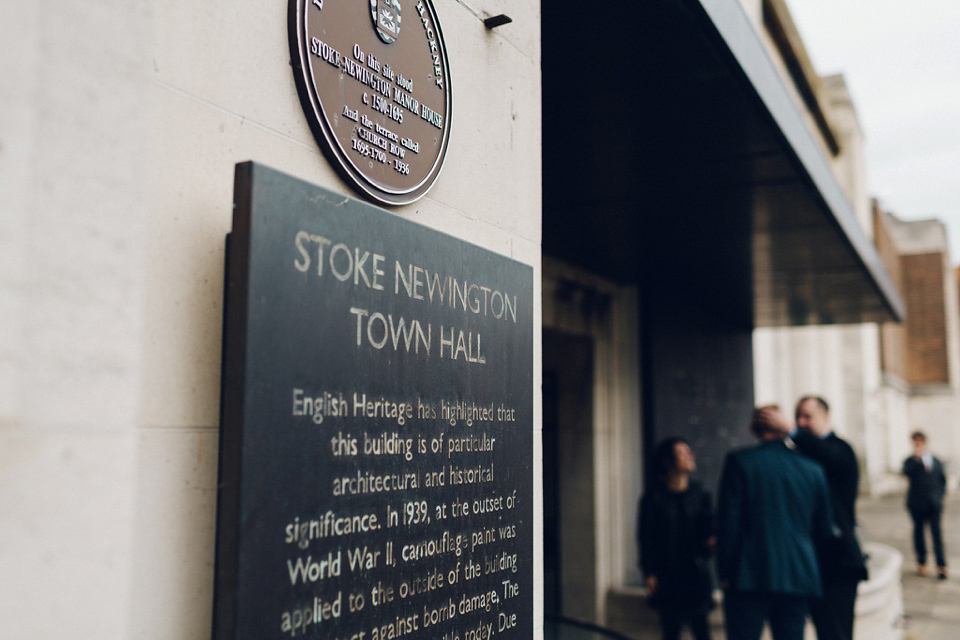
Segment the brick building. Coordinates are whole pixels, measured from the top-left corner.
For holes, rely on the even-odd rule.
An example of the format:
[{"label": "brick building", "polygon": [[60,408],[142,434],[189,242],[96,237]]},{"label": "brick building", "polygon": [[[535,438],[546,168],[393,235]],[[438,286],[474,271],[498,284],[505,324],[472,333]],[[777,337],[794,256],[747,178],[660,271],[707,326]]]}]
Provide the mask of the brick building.
[{"label": "brick building", "polygon": [[960,458],[960,381],[960,313],[958,309],[958,289],[957,270],[951,266],[945,227],[939,219],[904,221],[874,205],[896,251],[897,261],[890,271],[900,282],[906,308],[903,324],[883,326],[881,330],[881,365],[886,384],[898,389],[905,395],[905,423],[901,429],[891,429],[889,436],[889,470],[896,473],[903,458],[909,454],[908,433],[919,429],[927,432],[931,440],[931,446],[948,464],[948,472],[955,476],[957,462]]}]

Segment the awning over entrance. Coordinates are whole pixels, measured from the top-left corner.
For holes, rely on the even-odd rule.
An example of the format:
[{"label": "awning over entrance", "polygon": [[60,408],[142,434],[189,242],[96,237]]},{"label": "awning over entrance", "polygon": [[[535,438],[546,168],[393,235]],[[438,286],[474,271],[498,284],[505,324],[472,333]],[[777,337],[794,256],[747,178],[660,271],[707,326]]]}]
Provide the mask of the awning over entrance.
[{"label": "awning over entrance", "polygon": [[[698,0],[707,16],[781,138],[779,153],[767,157],[759,148],[746,158],[748,175],[755,177],[758,200],[754,229],[754,281],[755,321],[758,326],[859,322],[903,319],[904,304],[876,250],[857,221],[850,204],[800,114],[798,108],[740,6],[735,0]],[[779,179],[783,184],[776,187],[766,185]]]},{"label": "awning over entrance", "polygon": [[[639,3],[613,0],[588,7],[572,2],[543,13],[544,162],[544,252],[620,281],[639,281],[643,289],[700,300],[703,312],[718,313],[723,324],[774,326],[901,320],[904,304],[871,241],[859,225],[852,208],[790,92],[737,0],[648,0]],[[678,314],[699,311],[688,301],[678,304]]]}]

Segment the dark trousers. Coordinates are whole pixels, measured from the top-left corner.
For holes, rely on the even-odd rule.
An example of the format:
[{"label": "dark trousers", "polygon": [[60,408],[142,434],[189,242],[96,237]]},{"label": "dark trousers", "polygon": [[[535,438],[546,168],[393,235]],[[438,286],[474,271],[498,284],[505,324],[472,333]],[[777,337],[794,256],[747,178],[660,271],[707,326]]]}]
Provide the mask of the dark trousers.
[{"label": "dark trousers", "polygon": [[803,640],[804,629],[809,606],[809,597],[772,593],[753,593],[728,590],[724,596],[724,609],[727,640],[759,640],[765,621],[769,621],[774,640]]},{"label": "dark trousers", "polygon": [[938,506],[923,510],[911,510],[910,513],[914,523],[913,536],[914,547],[919,565],[926,565],[927,551],[925,542],[924,529],[925,524],[929,524],[935,557],[938,567],[947,567],[941,532],[941,520],[942,508]]},{"label": "dark trousers", "polygon": [[662,640],[678,640],[680,636],[680,632],[683,624],[687,623],[695,640],[710,640],[710,631],[706,613],[689,616],[685,616],[669,610],[663,610],[659,612],[662,636]]},{"label": "dark trousers", "polygon": [[826,575],[823,581],[823,597],[819,599],[813,599],[810,604],[810,611],[812,620],[816,629],[818,640],[852,640],[855,614],[855,603],[859,579],[855,577],[844,576]]}]

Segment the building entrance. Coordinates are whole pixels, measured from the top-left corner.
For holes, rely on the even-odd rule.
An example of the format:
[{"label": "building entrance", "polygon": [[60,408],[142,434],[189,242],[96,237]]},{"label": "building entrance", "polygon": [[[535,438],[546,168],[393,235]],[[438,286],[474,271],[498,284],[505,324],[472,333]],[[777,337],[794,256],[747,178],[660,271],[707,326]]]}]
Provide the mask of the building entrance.
[{"label": "building entrance", "polygon": [[595,616],[595,534],[593,416],[594,342],[592,338],[545,329],[543,333],[543,392],[544,606],[546,616],[559,615],[588,620]]}]

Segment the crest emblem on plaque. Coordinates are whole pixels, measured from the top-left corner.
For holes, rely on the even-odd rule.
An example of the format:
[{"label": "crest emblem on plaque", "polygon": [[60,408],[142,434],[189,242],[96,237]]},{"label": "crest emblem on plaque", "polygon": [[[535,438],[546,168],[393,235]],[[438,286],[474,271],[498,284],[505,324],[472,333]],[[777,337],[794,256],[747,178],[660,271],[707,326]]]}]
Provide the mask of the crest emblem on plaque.
[{"label": "crest emblem on plaque", "polygon": [[393,43],[398,38],[401,21],[401,9],[400,0],[370,0],[371,15],[375,29],[379,37],[384,43],[389,44]]},{"label": "crest emblem on plaque", "polygon": [[[440,24],[431,0],[289,0],[291,58],[298,92],[308,122],[321,149],[342,177],[362,194],[384,205],[410,204],[426,194],[440,173],[448,146],[452,108],[451,76]],[[404,2],[408,12],[406,29],[400,38],[401,15]]]}]

